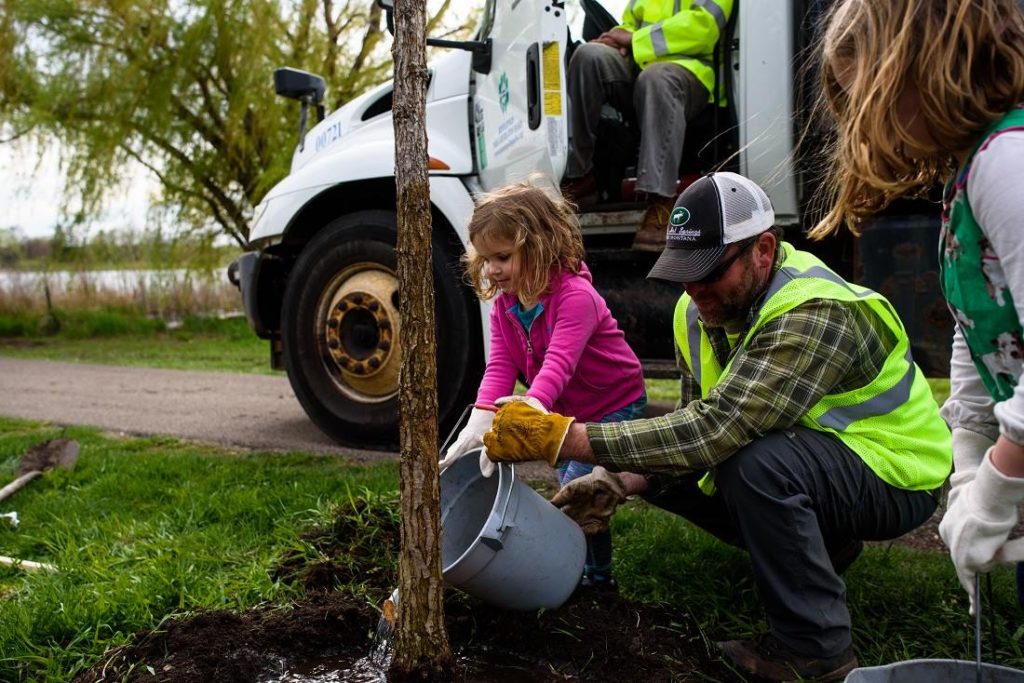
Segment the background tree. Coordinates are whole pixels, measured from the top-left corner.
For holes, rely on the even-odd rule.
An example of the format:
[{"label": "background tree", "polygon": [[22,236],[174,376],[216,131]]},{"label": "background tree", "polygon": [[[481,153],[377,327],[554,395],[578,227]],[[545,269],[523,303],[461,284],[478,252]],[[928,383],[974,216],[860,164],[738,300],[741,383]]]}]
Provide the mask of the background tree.
[{"label": "background tree", "polygon": [[395,67],[394,118],[396,152],[397,228],[397,265],[403,338],[399,396],[400,421],[401,543],[399,570],[399,601],[394,654],[389,672],[391,680],[452,680],[453,658],[445,631],[440,538],[440,513],[437,439],[436,348],[431,243],[431,212],[429,192],[425,100],[428,77],[425,60],[425,0],[401,0],[395,4],[395,37],[393,49]]},{"label": "background tree", "polygon": [[[216,228],[245,246],[253,206],[287,173],[295,142],[297,119],[295,103],[274,96],[271,70],[286,65],[317,72],[328,78],[328,106],[335,107],[389,76],[379,8],[370,0],[300,0],[291,3],[274,0],[4,0],[0,7],[0,139],[10,141],[27,135],[60,143],[70,200],[81,200],[83,217],[95,213],[133,161],[151,170],[161,182],[163,200],[186,225]],[[438,29],[451,3],[444,0],[431,18],[428,30]]]}]

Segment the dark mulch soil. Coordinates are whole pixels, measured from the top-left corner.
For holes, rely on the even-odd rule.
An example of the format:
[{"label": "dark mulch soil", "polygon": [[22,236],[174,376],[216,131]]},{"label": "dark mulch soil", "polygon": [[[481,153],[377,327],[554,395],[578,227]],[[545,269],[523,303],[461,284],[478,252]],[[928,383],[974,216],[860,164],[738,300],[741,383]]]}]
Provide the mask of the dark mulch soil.
[{"label": "dark mulch soil", "polygon": [[[710,653],[711,647],[688,617],[663,607],[633,603],[614,594],[578,596],[558,610],[524,613],[499,610],[451,593],[446,608],[449,639],[465,681],[680,681],[737,680],[736,675]],[[107,654],[95,667],[75,679],[75,683],[128,680],[141,682],[208,683],[244,683],[279,678],[284,670],[303,667],[310,660],[335,662],[337,668],[347,668],[369,652],[378,614],[370,606],[339,592],[312,594],[287,610],[253,610],[242,613],[219,611],[167,622],[163,628],[143,635],[133,644]],[[492,678],[485,673],[493,666],[502,670],[499,678]]]},{"label": "dark mulch soil", "polygon": [[167,620],[160,628],[139,636],[134,643],[107,653],[93,668],[75,678],[75,683],[128,680],[143,683],[167,682],[188,683],[253,683],[281,668],[285,658],[301,659],[323,654],[340,654],[361,648],[359,656],[365,653],[368,625],[376,618],[373,609],[340,593],[317,593],[287,609],[250,610],[245,612],[213,611],[185,618]]},{"label": "dark mulch soil", "polygon": [[[396,518],[380,516],[381,509],[356,500],[355,510],[338,516],[330,528],[310,532],[306,538],[326,558],[313,561],[298,554],[284,557],[272,573],[275,579],[298,584],[306,594],[289,608],[258,609],[241,612],[215,611],[167,620],[159,629],[138,635],[130,645],[108,652],[93,668],[75,678],[75,683],[128,680],[149,683],[249,683],[279,679],[284,672],[307,668],[310,661],[329,661],[339,670],[368,655],[378,622],[378,611],[369,604],[386,598],[397,579],[393,558],[397,556],[398,531]],[[493,608],[450,590],[445,601],[449,639],[464,681],[735,681],[741,678],[716,657],[715,650],[691,617],[677,608],[632,602],[612,593],[577,593],[559,610],[519,613]],[[893,542],[918,549],[946,551],[936,531],[941,509],[927,524]],[[364,597],[333,589],[356,582],[364,586]]]}]

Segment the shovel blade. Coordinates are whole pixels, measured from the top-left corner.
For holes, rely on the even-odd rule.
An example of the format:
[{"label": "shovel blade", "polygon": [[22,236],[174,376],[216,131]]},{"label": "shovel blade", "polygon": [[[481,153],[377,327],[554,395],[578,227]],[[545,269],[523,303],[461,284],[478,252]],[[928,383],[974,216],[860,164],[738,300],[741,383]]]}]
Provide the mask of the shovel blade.
[{"label": "shovel blade", "polygon": [[31,448],[22,456],[16,471],[19,476],[32,471],[48,471],[56,468],[71,469],[77,460],[80,448],[78,442],[72,439],[52,439],[36,445]]}]

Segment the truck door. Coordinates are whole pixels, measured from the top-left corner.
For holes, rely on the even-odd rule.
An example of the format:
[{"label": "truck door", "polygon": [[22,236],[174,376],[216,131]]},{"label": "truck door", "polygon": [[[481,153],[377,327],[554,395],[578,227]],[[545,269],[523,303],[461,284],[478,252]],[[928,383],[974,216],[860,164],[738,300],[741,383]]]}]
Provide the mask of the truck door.
[{"label": "truck door", "polygon": [[567,151],[567,101],[565,83],[565,55],[567,39],[565,0],[487,0],[480,40],[492,40],[492,60],[488,73],[476,72],[473,96],[474,146],[476,167],[483,189],[489,190],[512,181],[525,179],[532,172],[542,172],[557,183],[564,171]]}]

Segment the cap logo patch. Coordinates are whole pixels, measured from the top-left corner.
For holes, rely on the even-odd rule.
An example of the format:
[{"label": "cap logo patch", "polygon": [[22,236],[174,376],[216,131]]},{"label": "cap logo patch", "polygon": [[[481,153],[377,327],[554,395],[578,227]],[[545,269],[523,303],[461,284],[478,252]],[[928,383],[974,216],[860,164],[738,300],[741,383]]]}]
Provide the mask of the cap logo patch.
[{"label": "cap logo patch", "polygon": [[693,228],[688,228],[684,227],[690,220],[691,214],[687,208],[680,206],[673,209],[669,217],[668,238],[674,241],[680,241],[693,242],[701,239],[701,231],[699,227]]},{"label": "cap logo patch", "polygon": [[677,207],[671,213],[669,221],[670,225],[674,227],[680,227],[686,224],[690,218],[690,212],[684,207]]}]

